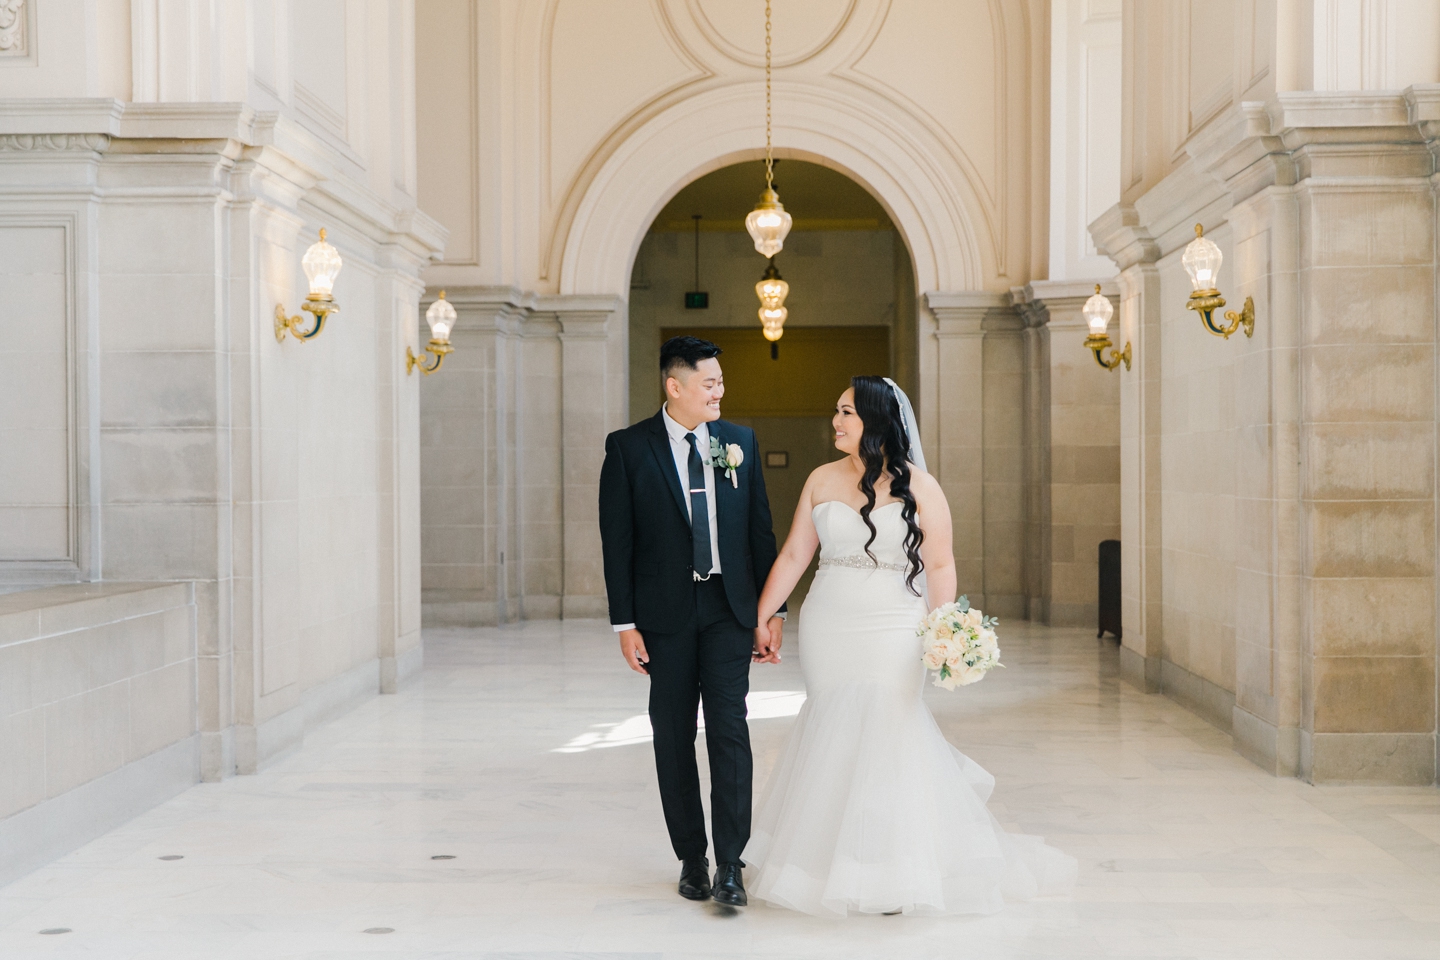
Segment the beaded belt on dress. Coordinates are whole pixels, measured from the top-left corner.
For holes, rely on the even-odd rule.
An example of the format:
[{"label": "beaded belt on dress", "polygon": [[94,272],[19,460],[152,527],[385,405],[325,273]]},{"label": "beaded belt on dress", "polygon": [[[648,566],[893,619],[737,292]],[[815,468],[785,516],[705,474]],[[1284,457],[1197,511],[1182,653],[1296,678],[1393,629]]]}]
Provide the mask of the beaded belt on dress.
[{"label": "beaded belt on dress", "polygon": [[837,566],[867,570],[882,569],[900,572],[906,572],[909,567],[905,564],[887,563],[874,560],[865,555],[852,555],[840,557],[821,559],[818,567]]}]

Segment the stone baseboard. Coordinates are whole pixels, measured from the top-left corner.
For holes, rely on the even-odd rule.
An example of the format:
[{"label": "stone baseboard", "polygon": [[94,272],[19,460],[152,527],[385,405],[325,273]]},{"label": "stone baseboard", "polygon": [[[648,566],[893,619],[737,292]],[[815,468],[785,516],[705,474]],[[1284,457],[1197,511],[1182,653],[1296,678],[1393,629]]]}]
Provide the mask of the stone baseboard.
[{"label": "stone baseboard", "polygon": [[1436,783],[1436,736],[1431,733],[1312,733],[1300,731],[1300,775],[1312,783],[1370,783],[1428,785]]},{"label": "stone baseboard", "polygon": [[[525,595],[521,599],[519,620],[556,620],[561,619],[561,598],[557,595]],[[602,615],[608,615],[608,611]]]},{"label": "stone baseboard", "polygon": [[395,657],[380,658],[380,692],[384,694],[393,694],[406,679],[420,672],[423,668],[423,644],[417,643]]},{"label": "stone baseboard", "polygon": [[606,597],[602,596],[576,595],[566,595],[563,599],[561,610],[561,619],[602,619],[608,617],[608,602]]},{"label": "stone baseboard", "polygon": [[305,692],[299,704],[256,726],[237,726],[236,745],[237,772],[241,774],[255,773],[302,746],[306,734],[351,710],[369,698],[380,694],[380,661],[376,659],[365,662]]},{"label": "stone baseboard", "polygon": [[1025,619],[1027,603],[1025,597],[1020,594],[986,594],[985,603],[981,608],[986,615],[999,617],[1003,620],[1018,620]]},{"label": "stone baseboard", "polygon": [[1170,661],[1162,659],[1160,663],[1160,691],[1221,730],[1231,734],[1235,705],[1235,698],[1233,693],[1182,668]]},{"label": "stone baseboard", "polygon": [[194,735],[0,821],[0,887],[53,861],[172,798],[200,780],[200,737]]},{"label": "stone baseboard", "polygon": [[1133,649],[1122,644],[1120,648],[1120,671],[1122,679],[1143,693],[1152,694],[1161,692],[1160,675],[1160,658],[1144,656]]},{"label": "stone baseboard", "polygon": [[491,626],[497,625],[499,621],[499,604],[493,601],[427,601],[422,603],[422,627],[446,627]]},{"label": "stone baseboard", "polygon": [[1032,622],[1044,624],[1048,622],[1049,612],[1048,602],[1044,597],[1032,596],[1026,598],[1026,619]]},{"label": "stone baseboard", "polygon": [[1086,627],[1097,630],[1098,624],[1098,603],[1073,603],[1057,602],[1052,599],[1048,606],[1048,616],[1047,625],[1058,627]]},{"label": "stone baseboard", "polygon": [[1235,751],[1261,768],[1276,776],[1294,777],[1300,775],[1300,747],[1301,731],[1297,728],[1280,728],[1236,705],[1232,714],[1232,746]]}]

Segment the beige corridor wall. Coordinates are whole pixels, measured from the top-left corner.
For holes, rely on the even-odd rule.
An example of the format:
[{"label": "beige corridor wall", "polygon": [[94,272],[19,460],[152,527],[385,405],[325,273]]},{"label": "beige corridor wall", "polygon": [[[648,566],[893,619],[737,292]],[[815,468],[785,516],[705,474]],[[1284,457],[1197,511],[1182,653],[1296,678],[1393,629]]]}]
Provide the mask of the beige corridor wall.
[{"label": "beige corridor wall", "polygon": [[[1124,5],[1125,80],[1122,202],[1092,224],[1092,235],[1120,268],[1121,334],[1135,346],[1134,370],[1120,377],[1125,674],[1147,689],[1165,691],[1233,733],[1236,749],[1272,771],[1318,780],[1375,780],[1432,783],[1436,773],[1435,470],[1435,158],[1440,72],[1432,38],[1440,34],[1440,8],[1432,4],[1355,5],[1322,0],[1155,4],[1132,0]],[[1211,337],[1185,303],[1192,289],[1180,260],[1198,222],[1225,254],[1219,286],[1232,311],[1253,297],[1255,336]]]},{"label": "beige corridor wall", "polygon": [[[23,50],[0,50],[0,235],[7,313],[0,323],[10,345],[0,356],[0,442],[7,445],[0,494],[0,591],[67,581],[193,581],[197,624],[196,695],[202,775],[209,780],[255,769],[296,744],[322,718],[394,684],[420,664],[418,549],[418,383],[404,373],[405,346],[415,344],[421,268],[444,244],[444,230],[415,207],[413,5],[405,0],[237,0],[227,4],[31,1],[8,5],[34,26]],[[342,309],[312,341],[275,340],[276,305],[295,315],[308,289],[300,260],[323,227],[345,262],[333,292]],[[9,444],[31,430],[43,437],[28,461],[9,457]],[[27,411],[15,404],[36,374],[46,380]],[[35,536],[11,537],[18,524]]]}]

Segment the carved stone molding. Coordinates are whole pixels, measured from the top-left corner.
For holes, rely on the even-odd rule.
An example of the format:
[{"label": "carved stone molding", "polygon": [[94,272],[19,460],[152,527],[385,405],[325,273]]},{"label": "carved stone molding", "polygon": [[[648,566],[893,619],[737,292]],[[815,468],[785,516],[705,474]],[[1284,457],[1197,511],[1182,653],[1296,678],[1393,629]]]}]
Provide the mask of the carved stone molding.
[{"label": "carved stone molding", "polygon": [[27,29],[27,19],[26,0],[0,0],[0,57],[22,57],[28,55],[29,39]]},{"label": "carved stone molding", "polygon": [[1112,260],[1121,271],[1138,263],[1152,263],[1158,260],[1161,254],[1159,246],[1143,224],[1134,206],[1122,202],[1113,206],[1089,225],[1089,231],[1097,249]]},{"label": "carved stone molding", "polygon": [[103,134],[0,134],[0,152],[36,152],[89,151],[103,152],[109,147],[110,137]]}]

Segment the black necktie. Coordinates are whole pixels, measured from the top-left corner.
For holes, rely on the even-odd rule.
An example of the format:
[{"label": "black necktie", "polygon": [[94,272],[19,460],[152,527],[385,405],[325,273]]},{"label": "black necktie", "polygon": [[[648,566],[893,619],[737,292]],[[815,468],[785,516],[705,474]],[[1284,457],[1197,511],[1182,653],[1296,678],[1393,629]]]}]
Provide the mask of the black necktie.
[{"label": "black necktie", "polygon": [[708,508],[703,463],[697,447],[697,439],[694,433],[687,433],[685,437],[689,446],[688,465],[692,534],[692,564],[695,575],[700,578],[707,578],[712,568],[712,555],[708,516]]}]

